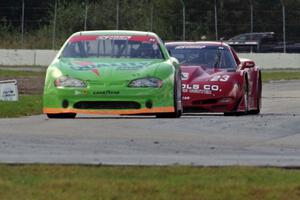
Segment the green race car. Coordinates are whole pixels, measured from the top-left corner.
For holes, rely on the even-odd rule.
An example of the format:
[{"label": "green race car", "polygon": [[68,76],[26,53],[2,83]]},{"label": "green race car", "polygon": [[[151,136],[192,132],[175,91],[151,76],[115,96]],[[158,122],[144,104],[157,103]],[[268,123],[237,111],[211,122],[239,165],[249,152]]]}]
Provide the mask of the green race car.
[{"label": "green race car", "polygon": [[170,57],[167,50],[159,37],[155,34],[150,32],[130,31],[85,31],[73,34],[65,43],[54,60],[48,68],[45,82],[43,104],[43,112],[50,118],[74,118],[77,113],[86,114],[118,114],[122,115],[141,114],[152,114],[158,117],[180,117],[182,112],[181,99],[181,87],[180,70],[178,62],[175,58]]}]

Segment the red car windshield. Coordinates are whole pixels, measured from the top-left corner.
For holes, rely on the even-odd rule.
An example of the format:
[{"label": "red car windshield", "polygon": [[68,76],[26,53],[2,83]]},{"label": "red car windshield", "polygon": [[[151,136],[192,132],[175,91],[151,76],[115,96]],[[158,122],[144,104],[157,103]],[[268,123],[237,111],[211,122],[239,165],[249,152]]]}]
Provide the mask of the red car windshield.
[{"label": "red car windshield", "polygon": [[72,37],[64,48],[60,57],[69,58],[77,58],[100,57],[123,58],[134,58],[157,59],[162,59],[163,57],[158,43],[156,38],[148,36],[110,35],[81,35]]},{"label": "red car windshield", "polygon": [[187,46],[182,45],[184,46],[179,46],[167,47],[170,51],[172,56],[178,59],[182,66],[183,65],[190,65],[201,66],[207,68],[211,68],[215,67],[222,68],[236,68],[237,65],[229,49],[225,47],[221,46],[212,46],[190,45],[185,45]]}]

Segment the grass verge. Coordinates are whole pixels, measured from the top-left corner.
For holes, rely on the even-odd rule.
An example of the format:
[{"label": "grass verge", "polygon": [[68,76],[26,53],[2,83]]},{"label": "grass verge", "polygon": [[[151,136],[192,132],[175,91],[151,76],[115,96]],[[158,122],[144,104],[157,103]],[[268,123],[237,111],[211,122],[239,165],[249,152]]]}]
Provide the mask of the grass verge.
[{"label": "grass verge", "polygon": [[12,102],[0,101],[0,118],[16,117],[33,115],[36,114],[41,114],[42,112],[42,96],[40,95],[20,95],[19,97],[19,101],[15,102]]},{"label": "grass verge", "polygon": [[11,70],[4,69],[0,69],[0,78],[10,77],[13,78],[23,77],[32,76],[43,77],[45,76],[45,72],[39,72],[33,71],[27,70],[29,71],[16,70],[19,69],[15,67],[11,67]]},{"label": "grass verge", "polygon": [[300,78],[300,71],[298,70],[273,70],[269,70],[267,71],[262,71],[262,81],[264,82],[268,82],[278,80],[299,80]]},{"label": "grass verge", "polygon": [[272,168],[233,167],[213,168],[202,168],[177,166],[165,167],[158,167],[94,166],[26,165],[0,165],[0,199],[8,199],[12,200],[27,199],[42,199],[46,200],[65,199],[144,199],[142,200],[151,199],[204,199],[221,200],[228,199],[233,200],[237,199],[250,200],[255,200],[259,199],[270,200],[282,199],[297,200],[300,198],[300,171]]}]

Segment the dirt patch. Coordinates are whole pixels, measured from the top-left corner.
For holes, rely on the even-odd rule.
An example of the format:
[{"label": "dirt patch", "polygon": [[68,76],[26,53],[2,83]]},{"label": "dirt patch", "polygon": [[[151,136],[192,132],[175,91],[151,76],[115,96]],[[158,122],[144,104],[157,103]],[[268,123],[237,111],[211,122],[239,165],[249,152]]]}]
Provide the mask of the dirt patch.
[{"label": "dirt patch", "polygon": [[44,81],[45,76],[27,76],[9,77],[1,77],[1,74],[0,76],[0,80],[4,80],[15,79],[18,81],[18,86],[19,94],[41,94],[43,93]]}]

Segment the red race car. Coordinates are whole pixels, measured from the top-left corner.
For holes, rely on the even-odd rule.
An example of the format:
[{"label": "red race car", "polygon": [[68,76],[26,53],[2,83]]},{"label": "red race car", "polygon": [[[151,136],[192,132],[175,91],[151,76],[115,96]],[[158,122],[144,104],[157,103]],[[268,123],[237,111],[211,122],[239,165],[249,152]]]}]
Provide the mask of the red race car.
[{"label": "red race car", "polygon": [[228,44],[221,42],[168,42],[166,45],[171,55],[179,60],[181,64],[182,84],[182,103],[184,112],[222,112],[226,115],[247,114],[260,114],[262,89],[261,76],[261,71],[252,60],[239,58],[235,52]]}]

